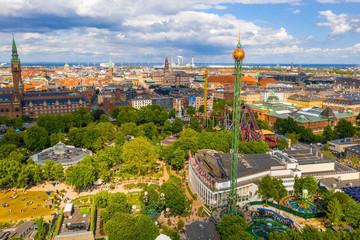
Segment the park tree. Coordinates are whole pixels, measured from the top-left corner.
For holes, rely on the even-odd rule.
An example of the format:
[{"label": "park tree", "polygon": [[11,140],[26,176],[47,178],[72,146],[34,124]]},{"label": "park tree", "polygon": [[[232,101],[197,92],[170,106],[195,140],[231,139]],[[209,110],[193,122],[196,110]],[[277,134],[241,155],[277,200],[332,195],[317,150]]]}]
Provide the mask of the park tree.
[{"label": "park tree", "polygon": [[193,106],[189,106],[187,110],[187,114],[189,115],[193,115],[196,114],[196,110]]},{"label": "park tree", "polygon": [[4,134],[3,141],[7,143],[8,144],[13,144],[20,148],[22,140],[22,135],[14,131],[16,130],[13,129],[8,129]]},{"label": "park tree", "polygon": [[345,218],[346,222],[351,224],[353,228],[359,228],[360,226],[360,204],[353,204],[349,206],[349,207],[345,213]]},{"label": "park tree", "polygon": [[201,105],[198,110],[199,113],[204,113],[204,105]]},{"label": "park tree", "polygon": [[141,131],[144,131],[145,135],[145,137],[146,137],[151,140],[155,139],[158,135],[157,129],[156,128],[153,122],[148,122],[150,123],[147,123],[140,125],[138,129]]},{"label": "park tree", "polygon": [[278,118],[274,124],[274,130],[275,130],[283,134],[288,133],[294,133],[292,132],[298,133],[298,127],[297,123],[293,118],[289,117],[288,118],[282,119]]},{"label": "park tree", "polygon": [[126,135],[137,136],[138,132],[138,128],[136,124],[136,123],[129,122],[131,123],[126,123],[122,124],[119,130],[121,132],[126,136]]},{"label": "park tree", "polygon": [[92,165],[88,165],[82,164],[81,163],[74,166],[70,166],[70,167],[66,169],[66,182],[67,184],[76,188],[77,188],[79,191],[81,187],[86,187],[89,185],[94,183],[95,179],[95,170],[93,166]]},{"label": "park tree", "polygon": [[102,114],[100,117],[99,121],[102,122],[110,122],[110,119],[108,115],[106,114]]},{"label": "park tree", "polygon": [[[298,132],[299,132],[301,136],[300,140],[306,143],[313,143],[318,141],[316,140],[321,140],[316,137],[311,129],[307,128],[303,127],[305,126],[302,126],[298,127]],[[321,136],[318,137],[321,138]]]},{"label": "park tree", "polygon": [[182,219],[180,219],[177,224],[178,228],[181,229],[183,228],[185,223],[184,222]]},{"label": "park tree", "polygon": [[24,140],[27,147],[29,149],[33,151],[36,150],[41,150],[48,146],[49,142],[49,139],[47,131],[43,128],[36,125],[35,125],[27,129]]},{"label": "park tree", "polygon": [[5,114],[5,115],[0,116],[0,125],[3,125],[10,126],[11,122],[10,124],[10,118],[9,116]]},{"label": "park tree", "polygon": [[309,175],[304,178],[302,177],[300,178],[296,176],[295,179],[294,188],[294,192],[297,194],[301,194],[303,189],[307,189],[309,194],[314,194],[318,189],[318,185],[317,181],[313,176]]},{"label": "park tree", "polygon": [[289,137],[287,138],[291,139],[291,144],[297,144],[299,139],[300,139],[301,136],[299,136],[301,135],[294,132],[292,133],[287,133],[286,132],[285,137]]},{"label": "park tree", "polygon": [[104,229],[108,236],[110,240],[137,240],[137,234],[138,234],[136,226],[137,221],[135,215],[127,214],[129,213],[117,212],[113,217],[106,221],[104,225]]},{"label": "park tree", "polygon": [[159,235],[159,230],[158,228],[151,219],[150,216],[141,214],[137,217],[136,228],[137,234],[136,239],[149,240],[155,240]]},{"label": "park tree", "polygon": [[251,235],[246,232],[246,230],[248,226],[244,217],[240,216],[236,216],[232,217],[229,215],[224,215],[221,222],[217,226],[217,228],[221,236],[221,240],[231,240],[240,239],[249,240],[253,239]]},{"label": "park tree", "polygon": [[169,120],[167,120],[165,121],[163,126],[164,132],[168,134],[172,132],[172,128],[171,124]]},{"label": "park tree", "polygon": [[[272,130],[272,129],[268,122],[267,121],[263,121],[263,120],[258,119],[256,120],[259,127],[259,129],[266,130]],[[256,114],[255,116],[257,116]]]},{"label": "park tree", "polygon": [[336,133],[335,133],[330,125],[327,125],[323,130],[322,137],[323,135],[323,140],[326,141],[331,140],[335,138],[336,138]]},{"label": "park tree", "polygon": [[106,115],[105,111],[103,109],[99,108],[100,109],[93,110],[91,111],[91,115],[92,115],[95,121],[100,121],[100,119],[102,115]]},{"label": "park tree", "polygon": [[69,130],[68,138],[69,140],[73,145],[78,147],[83,145],[83,137],[86,130],[84,129],[86,128],[76,128],[74,127]]},{"label": "park tree", "polygon": [[175,118],[176,114],[176,112],[175,108],[172,108],[169,112],[169,117],[171,118]]},{"label": "park tree", "polygon": [[269,199],[274,197],[274,193],[276,190],[274,184],[274,183],[270,177],[271,176],[266,175],[266,176],[262,178],[258,186],[258,189],[256,193],[259,196],[266,199],[266,205],[268,200]]},{"label": "park tree", "polygon": [[22,166],[20,162],[11,158],[12,157],[9,157],[4,160],[0,160],[0,186],[9,186],[14,187],[18,185],[18,179],[22,172]]},{"label": "park tree", "polygon": [[83,146],[90,149],[94,149],[94,145],[98,139],[101,135],[100,131],[98,129],[92,128],[85,128],[85,130],[83,134],[82,143]]},{"label": "park tree", "polygon": [[56,144],[60,142],[64,142],[65,140],[64,134],[61,132],[57,132],[59,133],[52,133],[50,136],[50,146],[54,146]]},{"label": "park tree", "polygon": [[47,225],[43,218],[37,218],[39,219],[35,219],[35,221],[34,221],[37,227],[37,232],[35,236],[34,240],[41,240],[45,239],[47,231]]},{"label": "park tree", "polygon": [[169,158],[172,168],[176,170],[180,170],[184,165],[185,159],[185,152],[179,148],[172,152]]},{"label": "park tree", "polygon": [[344,213],[348,210],[349,207],[355,204],[355,201],[347,194],[343,192],[335,192],[333,196],[333,198],[336,198],[339,202]]},{"label": "park tree", "polygon": [[16,129],[21,129],[23,126],[23,119],[19,117],[15,117],[11,119],[10,122],[11,126],[12,126]]},{"label": "park tree", "polygon": [[335,198],[333,198],[329,203],[327,206],[327,209],[326,213],[328,217],[332,222],[336,227],[342,223],[342,219],[344,216],[343,210],[342,210],[340,202]]},{"label": "park tree", "polygon": [[161,185],[161,190],[165,195],[165,207],[169,208],[171,213],[175,215],[181,215],[183,212],[185,208],[185,198],[186,200],[185,194],[182,189],[182,188],[176,185],[172,182],[166,182]]},{"label": "park tree", "polygon": [[143,192],[142,193],[140,197],[140,199],[143,199],[144,197],[144,192],[147,191],[148,195],[147,194],[148,199],[148,203],[149,205],[158,204],[158,203],[160,199],[160,193],[158,192],[159,186],[155,184],[151,184],[151,185],[145,187]]},{"label": "park tree", "polygon": [[120,147],[124,145],[126,141],[126,139],[124,133],[120,132],[118,132],[115,136],[114,143],[118,146]]},{"label": "park tree", "polygon": [[335,131],[337,134],[339,138],[352,137],[355,135],[356,131],[355,127],[352,126],[352,123],[344,119],[341,119],[337,124],[335,127]]},{"label": "park tree", "polygon": [[190,118],[190,128],[191,128],[196,131],[197,131],[201,130],[199,128],[200,125],[197,118],[194,116]]},{"label": "park tree", "polygon": [[161,233],[165,235],[170,237],[171,240],[179,240],[180,238],[180,237],[177,230],[175,229],[173,229],[165,225],[162,226],[162,231]]},{"label": "park tree", "polygon": [[125,143],[123,147],[122,158],[125,162],[128,165],[139,173],[142,171],[146,171],[148,169],[152,169],[156,161],[157,155],[155,147],[145,138],[141,137],[140,138],[136,138],[132,140],[129,142]]},{"label": "park tree", "polygon": [[287,148],[288,146],[288,145],[287,141],[283,138],[281,138],[279,142],[278,147],[279,150],[283,150]]},{"label": "park tree", "polygon": [[198,139],[199,133],[190,128],[187,128],[186,130],[181,133],[180,138],[176,141],[174,142],[174,146],[181,149],[185,152],[187,153],[190,149],[192,154],[196,154],[194,153],[199,149],[198,146]]},{"label": "park tree", "polygon": [[309,175],[307,176],[303,179],[303,189],[307,189],[309,193],[310,194],[314,194],[318,189],[318,185],[317,181],[313,176]]},{"label": "park tree", "polygon": [[280,179],[273,178],[272,180],[274,185],[275,189],[273,197],[279,204],[280,200],[287,196],[287,191],[284,185],[283,186],[283,181]]},{"label": "park tree", "polygon": [[174,122],[172,124],[172,131],[173,133],[177,133],[181,132],[183,127],[183,123],[181,119],[179,118],[175,118]]},{"label": "park tree", "polygon": [[110,197],[110,193],[107,191],[102,191],[98,192],[98,193],[94,195],[94,199],[95,205],[99,208],[106,208],[108,205]]},{"label": "park tree", "polygon": [[9,154],[17,149],[17,146],[14,144],[2,144],[4,145],[0,145],[0,159],[2,159],[6,158]]}]

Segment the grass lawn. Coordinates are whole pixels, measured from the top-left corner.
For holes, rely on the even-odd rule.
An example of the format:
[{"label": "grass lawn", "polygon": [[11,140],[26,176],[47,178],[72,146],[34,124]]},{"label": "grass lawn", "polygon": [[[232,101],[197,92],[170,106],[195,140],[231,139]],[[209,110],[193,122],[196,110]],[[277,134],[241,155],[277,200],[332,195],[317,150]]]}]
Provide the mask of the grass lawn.
[{"label": "grass lawn", "polygon": [[[0,204],[0,222],[9,222],[9,220],[16,221],[14,220],[19,220],[32,217],[35,218],[43,216],[49,215],[54,212],[53,209],[45,208],[43,206],[48,204],[48,196],[45,191],[27,191],[25,196],[23,192],[17,191],[18,198],[12,199],[9,197],[14,193],[11,191],[7,193],[0,193],[0,203],[7,203],[10,206],[4,207]],[[26,203],[30,201],[34,202],[30,206]],[[20,210],[27,210],[24,212],[20,212]],[[23,202],[22,199],[24,197],[26,198]],[[13,212],[9,213],[9,211],[10,210]],[[34,207],[37,210],[33,210]],[[40,206],[37,205],[40,204]]]},{"label": "grass lawn", "polygon": [[88,207],[84,207],[80,208],[80,214],[89,214],[91,209]]},{"label": "grass lawn", "polygon": [[134,206],[132,205],[136,205],[136,208],[139,209],[141,208],[141,200],[138,198],[140,198],[140,194],[142,193],[138,192],[132,192],[134,193],[129,193],[127,194],[127,198],[129,205]]}]

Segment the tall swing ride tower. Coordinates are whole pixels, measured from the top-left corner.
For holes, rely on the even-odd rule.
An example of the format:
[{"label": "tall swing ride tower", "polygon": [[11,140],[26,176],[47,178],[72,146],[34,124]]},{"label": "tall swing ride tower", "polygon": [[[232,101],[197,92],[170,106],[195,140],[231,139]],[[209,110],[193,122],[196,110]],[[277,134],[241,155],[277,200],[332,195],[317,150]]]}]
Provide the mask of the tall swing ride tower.
[{"label": "tall swing ride tower", "polygon": [[233,123],[232,128],[232,142],[231,165],[230,188],[230,192],[228,198],[228,212],[232,217],[237,215],[237,203],[238,199],[237,192],[237,174],[239,155],[239,144],[241,131],[240,127],[241,115],[241,101],[240,97],[241,93],[242,63],[245,56],[245,52],[242,48],[240,41],[240,31],[239,34],[239,40],[237,46],[232,55],[234,60],[234,87],[233,110],[233,114],[232,119]]}]

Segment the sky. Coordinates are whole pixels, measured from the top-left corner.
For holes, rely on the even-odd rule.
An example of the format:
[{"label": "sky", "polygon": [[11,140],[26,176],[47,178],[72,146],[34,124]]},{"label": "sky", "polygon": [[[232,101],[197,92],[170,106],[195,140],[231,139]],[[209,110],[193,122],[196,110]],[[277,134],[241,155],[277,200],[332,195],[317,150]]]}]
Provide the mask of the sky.
[{"label": "sky", "polygon": [[360,64],[360,0],[196,0],[0,0],[0,62],[9,62],[11,58],[11,48],[12,34],[14,34],[18,49],[19,56],[22,62],[108,62],[110,58],[119,65],[134,62],[148,63],[163,62],[166,56],[177,62],[178,56],[182,56],[185,62],[190,62],[193,56],[195,63],[229,63],[233,61],[231,55],[236,46],[240,29],[242,46],[246,53],[244,63],[268,63],[281,64],[294,62],[294,64]]}]

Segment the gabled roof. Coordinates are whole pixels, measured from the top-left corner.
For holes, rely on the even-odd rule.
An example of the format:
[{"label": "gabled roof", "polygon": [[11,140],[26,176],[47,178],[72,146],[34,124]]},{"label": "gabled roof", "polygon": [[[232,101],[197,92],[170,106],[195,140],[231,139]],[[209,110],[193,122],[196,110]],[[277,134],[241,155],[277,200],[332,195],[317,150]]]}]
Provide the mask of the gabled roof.
[{"label": "gabled roof", "polygon": [[335,114],[329,106],[327,106],[322,113],[320,113],[321,116],[328,117],[335,117]]}]

